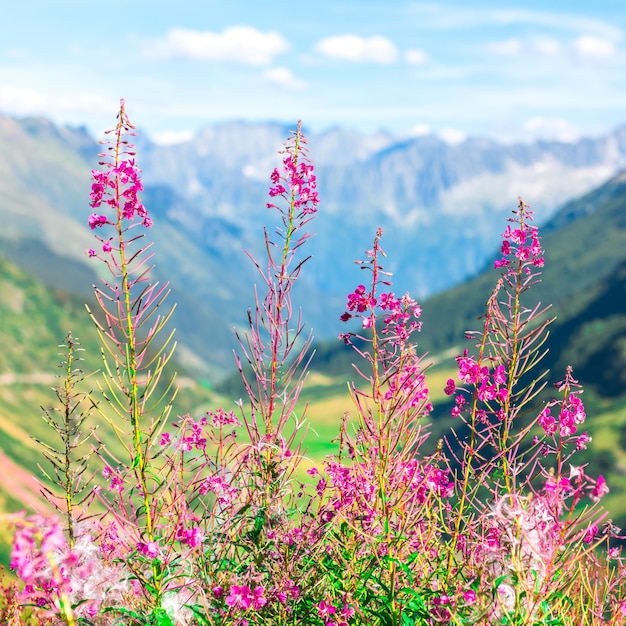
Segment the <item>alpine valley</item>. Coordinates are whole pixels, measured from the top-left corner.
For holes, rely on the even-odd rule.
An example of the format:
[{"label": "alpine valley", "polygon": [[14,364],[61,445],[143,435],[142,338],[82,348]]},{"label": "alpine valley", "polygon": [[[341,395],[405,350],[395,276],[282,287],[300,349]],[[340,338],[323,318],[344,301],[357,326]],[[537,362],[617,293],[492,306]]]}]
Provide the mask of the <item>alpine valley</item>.
[{"label": "alpine valley", "polygon": [[[476,138],[452,145],[434,136],[398,138],[382,132],[371,136],[337,128],[309,136],[310,155],[315,165],[322,208],[310,228],[315,233],[306,250],[311,255],[294,295],[317,339],[336,337],[345,296],[360,281],[353,264],[370,245],[377,228],[382,227],[387,269],[393,273],[394,288],[399,294],[407,290],[421,299],[459,283],[478,272],[493,253],[507,216],[520,195],[534,208],[538,224],[546,223],[560,206],[607,180],[626,163],[626,126],[600,137],[569,143],[547,142],[507,144]],[[174,145],[156,145],[140,132],[136,140],[138,166],[142,167],[145,192],[142,199],[153,219],[154,252],[158,278],[170,281],[179,346],[178,358],[196,375],[218,380],[232,368],[233,326],[243,322],[252,299],[256,271],[244,251],[260,256],[264,247],[263,225],[268,224],[272,235],[274,215],[266,208],[269,175],[281,156],[277,154],[293,125],[228,122],[203,129],[192,140]],[[57,127],[47,119],[0,117],[0,254],[47,285],[86,298],[97,279],[95,265],[84,253],[94,242],[85,221],[89,213],[90,171],[97,166],[100,145],[82,128]]]}]

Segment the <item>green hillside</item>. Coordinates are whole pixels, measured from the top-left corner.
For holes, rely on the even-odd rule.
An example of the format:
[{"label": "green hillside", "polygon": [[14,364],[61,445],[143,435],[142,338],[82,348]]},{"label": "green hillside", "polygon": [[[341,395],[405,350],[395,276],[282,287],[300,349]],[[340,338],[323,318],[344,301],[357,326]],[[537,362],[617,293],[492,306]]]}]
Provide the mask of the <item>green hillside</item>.
[{"label": "green hillside", "polygon": [[[540,227],[546,262],[542,272],[541,282],[532,288],[533,298],[546,304],[551,303],[559,325],[579,313],[598,295],[602,282],[608,279],[626,258],[626,173],[616,177],[598,189],[565,205],[549,223]],[[428,332],[424,334],[422,347],[435,354],[458,343],[467,329],[474,327],[476,318],[482,314],[485,302],[498,275],[490,263],[487,269],[472,280],[426,301],[423,305],[423,320]],[[494,241],[494,250],[498,244]]]},{"label": "green hillside", "polygon": [[[30,475],[38,475],[37,463],[41,461],[39,448],[31,439],[32,435],[49,443],[52,434],[41,418],[42,408],[54,405],[55,397],[52,387],[59,384],[59,347],[68,332],[80,340],[84,360],[80,366],[85,373],[96,372],[101,367],[100,344],[96,331],[87,313],[83,300],[60,290],[52,290],[4,258],[0,258],[0,386],[0,466],[23,469]],[[185,375],[184,369],[179,365],[175,365],[182,388],[175,407],[177,415],[196,410],[213,401],[214,395]],[[25,503],[32,505],[30,497],[39,491],[30,484],[29,494],[21,493],[26,484],[25,478],[13,472],[4,473],[5,479],[0,482],[0,510],[17,510]],[[99,374],[95,374],[84,386],[84,390],[94,389],[94,398],[98,400],[98,386]],[[103,435],[106,441],[115,447],[114,440]]]},{"label": "green hillside", "polygon": [[89,357],[88,366],[99,367],[99,352],[96,333],[85,310],[84,303],[76,297],[60,290],[50,289],[5,258],[0,257],[0,339],[2,346],[0,357],[0,374],[34,374],[44,372],[50,375],[58,361],[58,345],[69,331],[80,339]]},{"label": "green hillside", "polygon": [[[0,115],[0,221],[0,256],[8,258],[49,287],[87,299],[102,267],[87,258],[85,251],[93,245],[93,234],[87,226],[92,168],[96,168],[99,160],[97,156],[102,147],[82,129],[58,127],[43,118],[27,118],[18,120]],[[199,375],[218,379],[232,363],[232,326],[237,315],[244,319],[247,293],[239,287],[253,275],[253,267],[247,262],[245,271],[240,271],[187,235],[168,215],[173,210],[181,211],[180,199],[158,187],[147,186],[142,198],[155,220],[151,231],[157,263],[155,276],[160,280],[173,282],[173,298],[179,305],[174,317],[180,343],[179,360]],[[197,342],[198,330],[211,341]],[[244,261],[243,251],[237,249],[230,252]]]}]

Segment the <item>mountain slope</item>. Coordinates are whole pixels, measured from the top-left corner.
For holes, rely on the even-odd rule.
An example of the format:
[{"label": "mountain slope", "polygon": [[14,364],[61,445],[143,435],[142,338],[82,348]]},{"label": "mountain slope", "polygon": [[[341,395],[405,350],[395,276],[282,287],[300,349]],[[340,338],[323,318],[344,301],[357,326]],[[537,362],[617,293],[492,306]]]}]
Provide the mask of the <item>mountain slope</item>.
[{"label": "mountain slope", "polygon": [[[31,505],[39,496],[37,486],[27,477],[40,474],[37,464],[42,461],[40,447],[30,438],[34,436],[48,443],[58,444],[51,430],[41,418],[44,407],[55,406],[56,398],[51,388],[61,383],[59,365],[61,358],[59,345],[63,343],[68,332],[80,341],[82,351],[78,356],[85,360],[76,365],[87,374],[102,369],[100,342],[95,328],[81,298],[63,291],[46,287],[42,282],[0,256],[0,391],[0,474],[4,477],[0,482],[0,511],[18,509],[24,504]],[[176,360],[176,352],[170,368],[179,372],[178,379],[181,389],[174,405],[173,415],[182,415],[190,411],[196,413],[200,406],[213,401],[214,395],[185,375],[185,371]],[[100,375],[96,374],[80,387],[82,391],[92,390],[94,399],[98,402]],[[119,444],[105,428],[101,435],[112,451],[119,450]],[[94,412],[93,426],[100,420]]]},{"label": "mountain slope", "polygon": [[609,275],[599,281],[592,290],[593,295],[584,299],[584,303],[578,310],[558,323],[551,334],[550,341],[551,353],[547,354],[546,365],[561,371],[569,364],[576,363],[576,376],[603,398],[612,399],[626,396],[626,258]]},{"label": "mountain slope", "polygon": [[[345,294],[354,288],[353,260],[362,257],[379,226],[384,227],[383,248],[390,252],[387,269],[393,272],[397,292],[411,290],[421,298],[447,288],[475,273],[490,255],[501,228],[502,219],[521,191],[537,211],[538,222],[546,221],[562,201],[608,178],[626,158],[626,127],[601,137],[568,144],[553,142],[507,145],[476,138],[452,146],[433,136],[399,139],[384,133],[368,136],[336,128],[310,138],[311,156],[316,164],[322,207],[311,227],[315,234],[306,249],[312,256],[293,295],[318,338],[335,336]],[[247,307],[253,304],[254,270],[243,251],[263,255],[263,226],[276,220],[266,207],[268,178],[288,133],[288,125],[230,122],[202,130],[193,140],[173,146],[157,146],[141,135],[137,139],[138,162],[144,171],[144,202],[154,218],[153,236],[157,278],[170,281],[178,307],[174,318],[181,346],[181,360],[199,376],[216,380],[232,369],[233,327],[245,323]],[[94,240],[86,225],[91,169],[97,165],[98,144],[81,128],[59,128],[43,118],[14,119],[0,116],[0,252],[50,285],[86,298],[100,269],[83,254]]]},{"label": "mountain slope", "polygon": [[[597,297],[603,281],[616,274],[618,268],[626,258],[626,173],[621,173],[604,185],[580,198],[566,204],[545,227],[540,228],[546,261],[540,282],[531,289],[534,298],[546,304],[553,303],[560,324],[577,315]],[[476,317],[482,314],[485,302],[498,274],[489,264],[488,268],[471,281],[428,300],[424,305],[424,325],[429,329],[424,338],[424,346],[431,351],[437,352],[455,344],[467,329],[475,326]]]},{"label": "mountain slope", "polygon": [[[540,231],[546,262],[541,275],[541,281],[532,287],[527,297],[527,304],[540,303],[553,305],[550,314],[556,316],[547,345],[550,349],[543,366],[555,368],[555,377],[568,365],[572,365],[576,376],[597,396],[612,401],[626,397],[626,267],[626,171],[593,191],[564,205]],[[420,349],[433,355],[459,354],[466,331],[478,329],[480,325],[478,319],[484,312],[485,303],[500,273],[492,267],[494,256],[483,271],[465,283],[422,301],[423,330],[419,338]],[[343,376],[349,373],[349,353],[339,341],[321,343],[318,349],[320,356],[313,366]],[[503,218],[499,230],[503,231],[506,224]],[[337,329],[342,328],[337,317]]]},{"label": "mountain slope", "polygon": [[[400,290],[417,287],[422,297],[442,290],[474,274],[484,263],[499,232],[499,221],[521,193],[536,208],[539,222],[545,222],[566,200],[578,196],[606,180],[626,163],[626,127],[604,136],[571,144],[552,142],[506,145],[484,139],[472,139],[452,146],[432,135],[401,140],[382,135],[368,137],[336,129],[309,138],[311,155],[316,166],[322,207],[313,225],[317,235],[309,247],[315,259],[307,273],[324,293],[335,297],[348,291],[351,262],[369,246],[378,226],[384,227],[386,247],[395,251],[390,266]],[[191,140],[174,146],[156,146],[146,140],[142,145],[143,165],[147,182],[169,185],[193,205],[193,227],[217,216],[231,224],[240,224],[243,217],[255,233],[268,220],[265,205],[268,173],[277,162],[276,154],[289,127],[277,124],[252,124],[229,122],[206,129]],[[254,241],[245,243],[256,251]]]},{"label": "mountain slope", "polygon": [[[85,223],[89,213],[90,171],[97,165],[99,145],[80,129],[60,129],[43,119],[15,120],[0,116],[0,218],[4,226],[0,231],[0,254],[39,277],[50,287],[61,289],[85,299],[89,296],[102,268],[86,257],[85,250],[93,245],[93,236]],[[172,300],[181,303],[174,322],[179,328],[181,354],[198,373],[218,376],[218,368],[231,366],[232,322],[228,314],[236,308],[244,318],[246,301],[238,284],[242,277],[250,280],[252,272],[233,267],[210,248],[202,247],[175,224],[164,218],[156,220],[150,235],[155,239],[156,278],[174,284]],[[159,189],[148,188],[145,195],[146,205],[158,215],[178,201],[173,194],[163,196]],[[198,330],[207,339],[198,342]]]}]

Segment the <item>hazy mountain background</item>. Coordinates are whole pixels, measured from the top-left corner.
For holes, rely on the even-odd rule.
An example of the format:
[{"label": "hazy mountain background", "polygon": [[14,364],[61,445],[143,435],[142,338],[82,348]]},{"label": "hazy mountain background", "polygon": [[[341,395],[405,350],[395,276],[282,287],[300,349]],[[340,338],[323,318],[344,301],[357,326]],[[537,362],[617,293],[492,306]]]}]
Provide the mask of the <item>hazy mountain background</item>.
[{"label": "hazy mountain background", "polygon": [[[559,206],[606,180],[626,163],[626,126],[600,137],[570,143],[540,142],[507,145],[484,139],[469,139],[453,146],[434,136],[399,138],[382,132],[371,136],[338,128],[310,136],[310,152],[317,169],[322,209],[310,228],[316,234],[308,247],[312,257],[295,294],[317,338],[336,337],[345,294],[361,279],[351,263],[369,248],[377,227],[384,227],[383,249],[390,253],[387,264],[399,293],[408,290],[422,298],[457,284],[482,268],[497,243],[506,214],[516,206],[519,194],[534,207],[539,224],[547,221]],[[231,367],[232,325],[241,323],[252,300],[253,269],[243,250],[262,253],[262,225],[276,223],[275,215],[266,208],[269,173],[279,160],[278,152],[293,125],[229,122],[206,128],[190,141],[170,146],[157,145],[141,134],[137,139],[137,156],[146,187],[144,201],[152,215],[158,276],[170,280],[178,308],[175,320],[180,345],[179,358],[198,376],[219,380]],[[97,165],[98,143],[81,128],[59,127],[42,118],[17,119],[0,115],[0,254],[42,279],[45,284],[86,298],[100,268],[83,253],[94,242],[86,225],[91,169]]]}]

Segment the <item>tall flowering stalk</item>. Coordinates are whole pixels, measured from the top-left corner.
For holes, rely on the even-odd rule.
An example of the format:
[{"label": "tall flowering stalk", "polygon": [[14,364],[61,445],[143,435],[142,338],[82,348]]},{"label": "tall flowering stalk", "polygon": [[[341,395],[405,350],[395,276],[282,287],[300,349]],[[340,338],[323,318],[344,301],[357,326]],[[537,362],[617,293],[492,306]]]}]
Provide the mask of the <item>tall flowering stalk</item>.
[{"label": "tall flowering stalk", "polygon": [[[303,336],[304,326],[300,314],[294,315],[291,298],[291,292],[307,259],[299,257],[300,249],[311,236],[305,229],[315,215],[319,203],[313,166],[307,158],[306,142],[299,122],[297,128],[285,149],[281,171],[275,168],[271,175],[270,200],[266,207],[277,211],[282,221],[273,238],[265,229],[266,264],[262,265],[249,255],[258,271],[265,293],[262,298],[257,295],[255,309],[248,311],[248,330],[243,336],[237,335],[244,361],[235,354],[236,363],[242,377],[249,399],[249,415],[245,406],[241,406],[245,427],[250,440],[249,457],[257,469],[259,483],[264,494],[262,508],[266,509],[277,497],[294,468],[293,460],[297,458],[299,451],[298,435],[302,435],[300,427],[304,420],[296,415],[296,405],[304,380],[303,362],[311,342],[311,335]],[[292,435],[285,441],[284,434],[290,420],[296,424]],[[292,460],[285,464],[285,459],[291,456]]]},{"label": "tall flowering stalk", "polygon": [[[162,484],[152,466],[154,459],[151,447],[164,425],[176,393],[173,376],[164,381],[166,366],[173,352],[172,332],[165,339],[157,338],[171,316],[173,309],[162,315],[160,309],[168,294],[167,284],[161,285],[151,279],[151,242],[142,246],[143,231],[153,224],[138,196],[143,188],[132,145],[126,138],[133,135],[134,128],[128,117],[122,99],[116,127],[106,133],[111,136],[101,162],[102,170],[94,170],[90,206],[96,211],[88,219],[89,227],[96,232],[99,250],[90,249],[87,254],[103,262],[111,275],[94,291],[99,308],[91,314],[100,335],[103,349],[105,387],[103,393],[117,420],[107,417],[119,440],[128,450],[129,460],[116,462],[117,467],[105,467],[105,474],[114,484],[114,492],[120,493],[129,485],[139,502],[133,508],[139,529],[141,546],[154,544]],[[161,592],[161,569],[154,559],[152,569],[152,583],[155,604],[159,605]]]},{"label": "tall flowering stalk", "polygon": [[[245,532],[250,544],[249,549],[256,554],[254,568],[261,568],[267,555],[262,555],[286,530],[285,524],[290,513],[295,511],[296,485],[292,477],[301,457],[301,445],[305,432],[303,415],[297,413],[296,406],[305,380],[311,335],[305,335],[301,313],[295,314],[292,303],[292,290],[308,257],[302,256],[301,249],[310,237],[306,228],[317,212],[319,202],[313,165],[308,158],[307,143],[299,122],[283,153],[282,167],[272,170],[267,208],[277,212],[281,221],[273,235],[264,230],[266,260],[263,264],[249,255],[258,272],[264,293],[261,297],[255,289],[255,308],[248,311],[248,329],[243,335],[237,333],[241,355],[234,355],[247,392],[247,401],[240,403],[242,421],[249,442],[240,449],[233,471],[233,482],[241,484],[240,501],[248,513],[241,521],[240,532]],[[278,576],[284,578],[283,570]]]},{"label": "tall flowering stalk", "polygon": [[[496,261],[495,268],[505,268],[487,303],[482,332],[478,337],[478,353],[476,357],[469,355],[468,351],[458,358],[459,380],[463,386],[456,394],[452,416],[461,416],[468,426],[469,440],[460,444],[463,451],[462,476],[458,482],[459,510],[453,537],[457,538],[465,521],[464,510],[471,498],[483,484],[482,476],[496,474],[499,480],[492,495],[497,498],[501,492],[514,493],[516,489],[515,478],[518,472],[520,445],[528,432],[528,428],[515,429],[520,423],[519,417],[542,389],[541,372],[531,379],[527,376],[543,356],[541,350],[547,336],[545,331],[552,320],[546,318],[548,307],[542,309],[539,305],[529,308],[522,303],[523,294],[537,281],[539,269],[544,265],[543,252],[539,242],[537,228],[532,225],[532,214],[521,200],[518,209],[505,231],[501,248],[502,257]],[[451,395],[456,393],[455,384],[451,379],[445,392]]]},{"label": "tall flowering stalk", "polygon": [[[347,310],[340,318],[345,322],[357,317],[362,325],[359,333],[342,333],[343,341],[352,345],[368,369],[356,368],[366,385],[351,385],[351,393],[356,411],[356,424],[342,426],[340,456],[326,464],[326,472],[329,478],[327,516],[333,519],[337,544],[351,547],[333,555],[333,560],[339,558],[348,574],[339,585],[341,592],[334,602],[354,601],[361,619],[379,619],[375,623],[403,623],[421,614],[412,593],[407,591],[423,573],[419,552],[427,551],[430,539],[425,525],[435,502],[447,498],[451,490],[447,473],[439,465],[438,455],[420,459],[419,451],[428,434],[423,421],[431,409],[425,379],[425,368],[413,337],[421,328],[421,307],[407,294],[399,297],[387,289],[391,285],[381,263],[384,253],[380,246],[382,230],[378,230],[368,260],[358,262],[362,269],[370,272],[369,288],[361,284],[348,296]],[[334,569],[338,564],[329,562],[329,568]]]},{"label": "tall flowering stalk", "polygon": [[[614,532],[597,533],[606,515],[596,505],[607,490],[602,475],[595,481],[570,460],[592,440],[586,432],[577,432],[586,417],[579,389],[568,368],[565,379],[556,385],[562,398],[541,402],[546,372],[536,370],[544,354],[549,323],[548,307],[526,305],[526,293],[536,281],[545,260],[529,207],[521,200],[503,235],[502,255],[494,264],[503,273],[487,302],[482,332],[468,335],[477,339],[477,356],[465,351],[458,359],[458,383],[450,378],[444,391],[454,398],[452,416],[461,420],[463,426],[446,439],[456,479],[454,506],[444,518],[451,538],[447,548],[446,586],[462,577],[476,590],[493,596],[489,608],[476,609],[473,615],[490,620],[507,619],[516,624],[538,619],[551,619],[566,612],[567,604],[563,599],[581,591],[580,564],[585,558],[596,564],[594,548],[610,539]],[[560,408],[556,420],[551,412],[556,405]]]},{"label": "tall flowering stalk", "polygon": [[64,343],[60,347],[65,349],[61,366],[64,370],[63,383],[54,389],[60,406],[44,410],[43,420],[57,435],[60,440],[61,448],[35,439],[43,449],[43,454],[50,464],[52,472],[39,466],[42,472],[49,482],[61,488],[62,496],[52,491],[50,487],[42,485],[42,492],[65,519],[69,548],[73,549],[75,541],[75,528],[80,516],[84,515],[94,494],[87,491],[90,485],[88,474],[89,463],[94,453],[93,449],[86,449],[86,444],[91,438],[91,433],[84,433],[85,422],[90,416],[95,405],[90,393],[79,390],[79,386],[86,378],[77,366],[82,349],[77,339],[68,332]]}]

